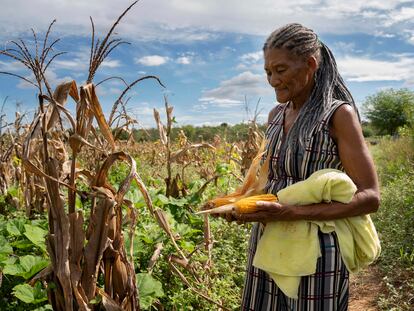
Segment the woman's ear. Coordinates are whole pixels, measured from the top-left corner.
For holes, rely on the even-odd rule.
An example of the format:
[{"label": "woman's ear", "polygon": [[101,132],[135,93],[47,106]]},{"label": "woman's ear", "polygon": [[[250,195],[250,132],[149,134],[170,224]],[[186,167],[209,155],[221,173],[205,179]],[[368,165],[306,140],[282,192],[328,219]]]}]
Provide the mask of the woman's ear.
[{"label": "woman's ear", "polygon": [[318,67],[318,62],[315,56],[310,56],[307,61],[307,64],[308,66],[312,71],[314,73],[317,71]]}]

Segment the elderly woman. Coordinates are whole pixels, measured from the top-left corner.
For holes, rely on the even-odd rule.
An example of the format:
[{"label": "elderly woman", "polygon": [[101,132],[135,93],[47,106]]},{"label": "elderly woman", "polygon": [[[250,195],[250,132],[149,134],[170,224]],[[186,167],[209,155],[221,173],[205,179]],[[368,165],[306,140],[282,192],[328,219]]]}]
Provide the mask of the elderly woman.
[{"label": "elderly woman", "polygon": [[332,168],[345,171],[358,188],[350,204],[343,204],[338,202],[314,204],[310,206],[285,206],[278,203],[258,202],[259,211],[249,214],[232,213],[233,220],[244,222],[255,222],[250,240],[247,272],[242,302],[242,310],[348,310],[348,272],[342,259],[335,232],[326,234],[319,232],[321,255],[318,260],[315,274],[301,277],[297,299],[288,298],[276,285],[266,272],[252,266],[252,259],[255,254],[257,243],[263,231],[263,223],[280,220],[332,220],[371,213],[377,211],[379,204],[379,193],[377,177],[373,163],[363,137],[357,109],[353,99],[338,71],[331,51],[321,42],[313,31],[299,24],[289,24],[274,31],[268,38],[263,46],[266,75],[269,83],[275,90],[278,103],[269,114],[266,136],[269,142],[267,151],[271,158],[266,192],[275,194],[281,189],[307,178],[317,170]]}]

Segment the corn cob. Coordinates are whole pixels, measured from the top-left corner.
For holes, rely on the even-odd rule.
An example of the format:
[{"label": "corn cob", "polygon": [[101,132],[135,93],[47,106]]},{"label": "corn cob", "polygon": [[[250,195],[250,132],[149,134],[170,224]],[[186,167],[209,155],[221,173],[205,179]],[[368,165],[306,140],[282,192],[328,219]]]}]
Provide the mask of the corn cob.
[{"label": "corn cob", "polygon": [[275,195],[271,194],[260,194],[262,195],[257,195],[244,198],[234,203],[237,212],[240,213],[251,213],[257,211],[256,201],[260,201],[276,202],[277,198]]},{"label": "corn cob", "polygon": [[258,210],[257,209],[256,202],[259,201],[277,202],[277,197],[272,194],[260,194],[262,195],[257,195],[243,198],[233,203],[227,204],[207,210],[201,211],[195,214],[217,214],[226,213],[230,212],[234,210],[239,213],[252,213]]}]

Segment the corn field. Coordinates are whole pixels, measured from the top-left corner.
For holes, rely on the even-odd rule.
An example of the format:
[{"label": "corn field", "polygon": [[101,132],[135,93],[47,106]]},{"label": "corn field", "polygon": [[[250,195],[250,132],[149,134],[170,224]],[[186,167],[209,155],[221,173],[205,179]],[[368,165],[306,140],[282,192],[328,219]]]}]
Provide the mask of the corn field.
[{"label": "corn field", "polygon": [[[52,39],[54,20],[42,39],[33,31],[33,45],[21,40],[11,40],[9,46],[0,52],[4,56],[25,66],[32,79],[7,72],[0,72],[13,78],[21,79],[35,87],[38,97],[36,114],[31,122],[23,122],[28,116],[18,111],[12,125],[0,119],[0,214],[0,290],[4,295],[0,310],[214,310],[232,310],[238,307],[243,279],[245,249],[248,227],[227,225],[220,219],[209,219],[207,215],[194,215],[212,197],[229,192],[241,182],[259,148],[262,136],[253,119],[249,132],[249,139],[242,145],[231,144],[218,137],[212,142],[191,143],[182,131],[177,141],[172,140],[173,108],[165,97],[165,120],[161,119],[160,112],[154,109],[154,122],[160,135],[157,143],[136,143],[132,134],[137,121],[127,114],[125,95],[147,78],[164,87],[160,78],[150,75],[128,82],[120,77],[110,77],[97,83],[93,80],[102,63],[114,49],[126,42],[115,36],[115,29],[136,1],[117,18],[104,38],[96,38],[92,17],[91,22],[92,29],[88,77],[85,84],[80,85],[75,81],[68,81],[55,86],[50,84],[46,76],[50,64],[64,52],[53,52],[60,39]],[[125,85],[125,89],[114,103],[110,114],[105,116],[95,88],[109,79],[120,79]],[[75,114],[66,108],[68,100],[76,104]],[[230,233],[239,237],[229,239]]]}]

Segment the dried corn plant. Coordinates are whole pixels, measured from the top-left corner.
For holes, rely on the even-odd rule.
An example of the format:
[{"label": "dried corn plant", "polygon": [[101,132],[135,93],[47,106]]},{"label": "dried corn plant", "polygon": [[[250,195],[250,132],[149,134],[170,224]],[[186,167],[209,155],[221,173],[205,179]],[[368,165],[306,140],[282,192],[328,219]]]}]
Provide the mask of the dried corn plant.
[{"label": "dried corn plant", "polygon": [[[36,87],[39,94],[39,109],[30,127],[22,147],[22,156],[25,174],[32,177],[30,191],[35,191],[33,184],[43,188],[43,195],[48,212],[49,232],[46,239],[47,248],[51,261],[51,266],[39,274],[35,279],[43,278],[49,286],[48,294],[49,300],[54,310],[93,310],[101,307],[91,302],[100,295],[101,305],[107,310],[139,310],[139,305],[133,263],[127,255],[124,244],[124,238],[122,230],[123,206],[132,207],[124,198],[132,180],[136,180],[143,191],[146,191],[136,171],[135,161],[126,153],[116,151],[115,139],[110,128],[111,121],[106,121],[92,81],[99,66],[115,47],[127,42],[112,37],[114,30],[122,18],[136,2],[135,2],[120,15],[103,40],[95,39],[94,25],[92,20],[92,38],[88,80],[86,84],[78,88],[75,81],[60,84],[53,90],[46,77],[46,70],[55,58],[63,54],[63,52],[54,53],[54,48],[59,39],[49,42],[49,37],[54,20],[50,26],[42,43],[33,32],[35,45],[32,50],[23,40],[11,41],[12,47],[0,51],[4,55],[18,61],[30,70],[33,78],[27,78],[13,73],[1,72],[19,78]],[[116,161],[128,162],[130,169],[129,174],[117,190],[108,183],[108,171]],[[95,171],[83,170],[77,158],[85,149],[98,151],[103,161]],[[76,210],[76,197],[86,195],[76,188],[81,181],[91,190],[86,194],[91,201],[90,216],[85,220],[82,210]],[[68,98],[72,98],[76,104],[76,118],[64,107]],[[116,103],[118,106],[127,91],[134,85],[144,79],[157,77],[148,76],[139,79],[128,85],[126,89]],[[63,117],[70,123],[69,135],[66,145],[65,136],[67,131],[63,129]],[[103,289],[98,286],[98,279],[103,279]],[[99,130],[94,128],[94,121],[98,124]],[[131,227],[137,222],[133,221]]]},{"label": "dried corn plant", "polygon": [[[59,39],[49,42],[53,21],[41,43],[34,32],[34,51],[22,40],[12,41],[12,46],[0,52],[4,55],[20,62],[32,72],[31,78],[5,72],[0,73],[17,77],[36,87],[39,95],[39,108],[21,144],[20,156],[22,160],[28,198],[39,198],[34,204],[32,199],[25,205],[38,209],[45,207],[48,213],[49,233],[46,238],[47,248],[52,264],[33,278],[32,283],[41,278],[48,285],[48,298],[54,310],[140,310],[132,256],[133,238],[137,221],[132,202],[123,199],[132,181],[136,182],[151,213],[160,227],[168,236],[176,252],[168,254],[168,263],[172,272],[195,293],[214,304],[221,310],[226,310],[222,303],[213,300],[202,289],[204,284],[212,284],[205,272],[211,263],[212,241],[208,221],[205,217],[205,239],[192,254],[186,254],[177,244],[178,237],[171,229],[164,211],[153,206],[150,196],[136,169],[135,160],[128,154],[117,150],[117,132],[128,129],[136,122],[127,115],[123,98],[132,87],[144,79],[155,79],[162,85],[156,76],[146,76],[129,83],[124,81],[125,89],[115,103],[108,120],[104,115],[98,98],[93,80],[100,65],[113,49],[126,42],[111,36],[122,18],[136,2],[134,2],[115,22],[104,39],[96,40],[92,18],[92,36],[88,78],[86,84],[78,87],[75,80],[60,84],[53,90],[46,77],[47,69],[56,57],[64,54],[53,50]],[[167,156],[167,195],[177,195],[179,175],[173,177],[172,164],[190,162],[189,153],[206,148],[214,150],[213,146],[205,143],[193,144],[183,140],[178,150],[172,150],[170,137],[172,124],[172,107],[165,101],[167,124],[165,128],[155,111],[161,143]],[[129,165],[129,174],[117,189],[108,182],[108,172],[118,160]],[[122,225],[124,218],[129,216],[131,247],[128,253],[125,247]],[[192,260],[192,256],[205,247],[209,258],[206,264]],[[90,210],[85,213],[77,208],[76,200],[90,199]],[[76,116],[72,116],[65,106],[69,98],[76,103]],[[85,168],[80,160],[85,158],[85,154],[93,154],[94,164]],[[150,263],[153,267],[162,250],[159,244]],[[68,120],[69,128],[64,128],[64,120]],[[122,214],[127,209],[127,215]]]},{"label": "dried corn plant", "polygon": [[[258,152],[262,141],[264,137],[263,132],[259,128],[257,124],[257,118],[261,111],[259,108],[260,98],[256,104],[254,114],[253,112],[253,117],[249,119],[248,135],[247,139],[244,143],[242,147],[241,160],[241,171],[243,175],[248,171],[251,165],[253,160]],[[245,108],[248,118],[250,114],[249,106],[246,97],[245,100]]]},{"label": "dried corn plant", "polygon": [[5,195],[12,181],[12,175],[10,161],[13,151],[13,135],[9,132],[9,128],[13,124],[8,124],[5,119],[6,114],[4,112],[4,108],[7,102],[8,98],[7,96],[4,100],[0,110],[0,194]]},{"label": "dried corn plant", "polygon": [[[173,121],[173,107],[169,105],[166,97],[164,97],[167,124],[164,126],[161,120],[159,111],[154,108],[154,116],[159,133],[160,141],[164,151],[166,159],[165,164],[167,172],[167,177],[165,178],[166,188],[166,197],[179,197],[181,191],[184,196],[185,194],[185,183],[183,179],[185,169],[190,162],[189,156],[189,152],[192,151],[204,148],[215,150],[214,146],[208,143],[190,144],[183,132],[179,138],[179,145],[180,149],[173,151],[173,146],[171,138],[171,133]],[[177,173],[173,178],[173,163],[181,164],[182,170],[181,175]]]},{"label": "dried corn plant", "polygon": [[[6,194],[8,188],[12,185],[23,188],[24,181],[21,169],[21,151],[22,143],[25,131],[22,121],[26,114],[18,112],[19,106],[18,102],[16,105],[15,121],[12,123],[7,123],[5,120],[4,108],[8,98],[6,96],[0,111],[0,194]],[[21,197],[17,198],[13,198],[13,205],[17,208],[19,208],[21,204]]]}]

